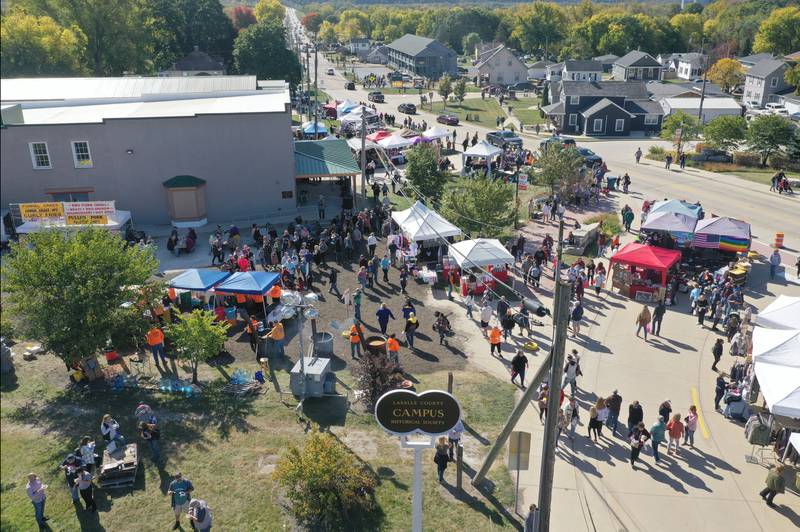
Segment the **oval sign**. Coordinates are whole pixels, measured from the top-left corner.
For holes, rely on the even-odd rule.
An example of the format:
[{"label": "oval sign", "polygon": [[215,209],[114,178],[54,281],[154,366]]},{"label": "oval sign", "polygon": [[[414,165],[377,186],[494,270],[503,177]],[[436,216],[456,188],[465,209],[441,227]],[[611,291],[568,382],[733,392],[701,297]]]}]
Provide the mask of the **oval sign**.
[{"label": "oval sign", "polygon": [[398,435],[405,435],[415,432],[430,435],[445,434],[453,428],[461,417],[461,410],[458,401],[449,393],[437,390],[429,390],[419,394],[406,390],[393,390],[380,397],[375,408],[375,416],[377,421],[385,430]]}]

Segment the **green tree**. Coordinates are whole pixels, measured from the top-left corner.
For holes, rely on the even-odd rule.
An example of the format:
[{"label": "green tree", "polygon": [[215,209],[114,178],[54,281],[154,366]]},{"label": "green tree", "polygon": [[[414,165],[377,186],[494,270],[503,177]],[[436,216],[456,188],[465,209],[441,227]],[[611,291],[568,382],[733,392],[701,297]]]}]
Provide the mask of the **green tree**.
[{"label": "green tree", "polygon": [[431,200],[435,202],[440,199],[447,179],[446,175],[439,169],[437,153],[433,145],[426,143],[420,143],[407,152],[407,161],[405,171],[405,176],[413,187],[411,191],[412,195],[423,201]]},{"label": "green tree", "polygon": [[192,383],[197,384],[197,373],[199,364],[218,356],[224,345],[227,336],[228,322],[216,322],[214,313],[210,311],[197,309],[188,314],[180,314],[178,322],[168,327],[167,333],[174,345],[179,358],[190,362],[192,370]]},{"label": "green tree", "polygon": [[321,25],[317,36],[319,40],[326,44],[328,44],[336,42],[337,38],[335,27],[331,22],[326,20]]},{"label": "green tree", "polygon": [[376,483],[374,476],[340,440],[328,433],[321,433],[315,430],[305,438],[305,444],[302,450],[291,444],[278,461],[273,476],[274,481],[282,487],[289,502],[289,511],[302,526],[314,530],[334,530],[361,529],[357,522],[376,508],[373,493]]},{"label": "green tree", "polygon": [[442,99],[444,108],[446,108],[448,96],[452,93],[453,89],[452,85],[452,81],[449,75],[445,73],[440,79],[437,86],[437,92]]},{"label": "green tree", "polygon": [[545,2],[538,2],[525,5],[515,11],[515,23],[511,35],[526,52],[536,52],[540,50],[555,48],[565,38],[568,25],[568,21],[564,9],[557,4]]},{"label": "green tree", "polygon": [[441,205],[441,212],[444,217],[451,220],[473,236],[493,237],[498,236],[513,224],[514,214],[515,186],[502,180],[484,177],[474,178],[461,177],[447,187]]},{"label": "green tree", "polygon": [[466,90],[466,79],[460,76],[453,85],[453,93],[457,100],[462,105],[465,98]]},{"label": "green tree", "polygon": [[475,32],[472,32],[466,35],[465,35],[462,41],[462,47],[465,54],[472,56],[474,56],[475,51],[477,46],[481,44],[482,40],[479,34]]},{"label": "green tree", "polygon": [[0,63],[3,75],[8,77],[23,76],[63,76],[83,74],[86,49],[86,37],[77,25],[65,29],[49,16],[39,17],[27,14],[22,10],[14,10],[2,17],[0,28]]},{"label": "green tree", "polygon": [[299,61],[296,55],[286,47],[285,29],[281,21],[272,20],[260,22],[242,31],[236,39],[233,55],[236,71],[242,74],[255,74],[260,79],[284,79],[293,84],[299,83],[301,79],[301,69]]},{"label": "green tree", "polygon": [[766,52],[778,55],[784,55],[797,51],[800,47],[800,8],[796,5],[775,10],[762,22],[755,37],[753,48],[755,52]]},{"label": "green tree", "polygon": [[62,359],[68,369],[83,358],[97,353],[114,334],[121,315],[128,313],[120,306],[125,302],[138,300],[137,285],[146,285],[157,268],[157,263],[151,250],[127,247],[120,237],[101,229],[89,228],[66,234],[57,230],[29,234],[24,242],[12,243],[10,255],[4,261],[2,283],[8,305],[4,310],[16,318],[26,337],[40,341],[45,349]]},{"label": "green tree", "polygon": [[757,117],[750,121],[746,137],[746,141],[750,149],[761,155],[761,167],[766,165],[771,154],[778,152],[785,146],[787,146],[792,138],[794,127],[788,119],[777,115],[764,115]]},{"label": "green tree", "polygon": [[279,0],[259,0],[254,9],[254,13],[258,22],[272,22],[276,21],[282,24],[285,17],[285,9]]},{"label": "green tree", "polygon": [[684,46],[690,49],[700,49],[703,32],[703,20],[701,14],[680,13],[673,16],[670,20],[670,24],[681,36]]},{"label": "green tree", "polygon": [[793,67],[788,69],[785,73],[785,79],[786,83],[795,86],[795,94],[800,94],[800,65],[796,65]]},{"label": "green tree", "polygon": [[792,136],[785,149],[786,155],[790,160],[796,161],[800,161],[800,127],[795,127]]},{"label": "green tree", "polygon": [[730,92],[736,86],[742,83],[744,79],[744,72],[741,65],[737,60],[729,58],[722,58],[712,65],[707,74],[708,79],[717,84],[725,91]]},{"label": "green tree", "polygon": [[703,132],[706,142],[713,147],[727,151],[731,151],[735,149],[739,143],[744,140],[747,132],[747,123],[743,116],[719,116],[708,122],[703,128]]},{"label": "green tree", "polygon": [[532,168],[529,174],[531,183],[549,187],[552,195],[560,191],[563,197],[570,197],[572,193],[572,187],[581,180],[581,169],[584,163],[582,157],[576,149],[567,149],[559,145],[552,145],[540,152],[537,162],[537,167]]},{"label": "green tree", "polygon": [[[673,141],[676,145],[676,151],[681,152],[684,144],[688,141],[697,139],[699,134],[702,130],[699,119],[682,111],[678,111],[671,114],[663,120],[660,138]],[[680,129],[680,135],[677,134]]]}]

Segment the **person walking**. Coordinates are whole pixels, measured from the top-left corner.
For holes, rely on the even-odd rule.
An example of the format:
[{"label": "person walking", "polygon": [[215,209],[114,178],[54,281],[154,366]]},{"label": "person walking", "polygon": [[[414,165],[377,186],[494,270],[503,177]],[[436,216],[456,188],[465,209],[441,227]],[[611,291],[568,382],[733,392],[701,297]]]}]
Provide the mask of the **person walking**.
[{"label": "person walking", "polygon": [[415,333],[419,327],[419,323],[414,312],[411,312],[406,322],[405,326],[404,331],[406,338],[407,345],[411,350],[415,349],[414,344]]},{"label": "person walking", "polygon": [[651,320],[651,314],[648,307],[645,303],[637,317],[635,322],[637,326],[636,336],[639,337],[640,332],[644,329],[644,338],[647,342],[648,327],[649,328]]},{"label": "person walking", "polygon": [[653,311],[652,316],[652,322],[651,329],[654,335],[658,337],[660,334],[661,327],[664,315],[665,315],[666,309],[665,301],[662,298],[657,304]]},{"label": "person walking", "polygon": [[402,294],[407,294],[406,289],[408,281],[408,273],[407,269],[403,266],[399,275],[399,280]]},{"label": "person walking", "polygon": [[667,425],[667,432],[669,436],[668,448],[667,450],[668,454],[672,454],[673,443],[675,448],[674,454],[678,455],[681,439],[684,434],[684,425],[681,419],[681,415],[676,413]]},{"label": "person walking", "polygon": [[472,291],[469,291],[464,301],[466,312],[467,318],[473,319],[473,313],[475,302],[474,297]]},{"label": "person walking", "polygon": [[597,428],[597,434],[602,438],[602,428],[605,424],[608,418],[609,414],[609,410],[604,398],[601,397],[596,400],[595,406],[597,410],[597,419],[600,425]]},{"label": "person walking", "polygon": [[685,152],[681,152],[679,158],[679,163],[680,169],[684,170],[686,163],[686,157],[687,159]]},{"label": "person walking", "polygon": [[573,333],[573,337],[578,337],[580,332],[581,322],[584,312],[580,299],[574,299],[570,313],[570,318],[572,325]]},{"label": "person walking", "polygon": [[591,441],[593,432],[594,434],[594,441],[597,442],[598,432],[602,426],[602,422],[598,421],[598,410],[596,405],[592,405],[589,410],[588,436]]},{"label": "person walking", "polygon": [[694,435],[697,428],[698,420],[699,416],[695,405],[691,405],[689,408],[689,412],[684,419],[684,439],[683,444],[687,445],[691,448],[694,448]]},{"label": "person walking", "polygon": [[389,282],[389,271],[391,264],[391,260],[388,254],[384,254],[380,262],[380,266],[383,274],[383,281],[388,284]]},{"label": "person walking", "polygon": [[771,507],[775,507],[773,500],[778,493],[785,493],[785,480],[782,475],[785,469],[785,465],[780,464],[769,472],[765,480],[766,486],[759,494],[766,502],[767,506]]},{"label": "person walking", "polygon": [[525,387],[525,374],[528,364],[528,360],[522,350],[518,350],[516,355],[512,358],[511,363],[512,372],[511,373],[511,383],[515,385],[515,380],[519,375],[520,381],[520,386],[524,391]]},{"label": "person walking", "polygon": [[575,397],[571,396],[567,404],[563,408],[565,418],[569,427],[569,438],[574,441],[575,438],[575,431],[579,421],[579,407]]},{"label": "person walking", "polygon": [[350,329],[349,336],[351,352],[351,358],[355,360],[359,359],[361,355],[361,335],[363,335],[363,332],[359,323],[354,323]]},{"label": "person walking", "polygon": [[395,365],[399,365],[399,350],[400,346],[399,342],[396,338],[396,334],[392,333],[387,340],[387,352],[389,360],[393,361]]},{"label": "person walking", "polygon": [[440,483],[444,483],[444,473],[447,467],[449,460],[450,447],[445,437],[441,435],[435,447],[435,452],[434,461],[437,466],[438,479]]},{"label": "person walking", "polygon": [[719,373],[717,377],[715,385],[715,394],[714,403],[716,411],[721,411],[720,402],[724,396],[728,386],[722,373]]},{"label": "person walking", "polygon": [[719,362],[723,353],[723,339],[718,338],[712,348],[712,353],[714,361],[711,367],[712,371],[717,371],[717,365]]},{"label": "person walking", "polygon": [[97,512],[97,507],[93,497],[93,478],[92,473],[87,470],[85,466],[81,466],[78,470],[76,481],[76,486],[85,504],[85,510],[92,512]]},{"label": "person walking", "polygon": [[549,396],[549,385],[547,382],[543,382],[540,386],[538,390],[537,400],[537,404],[539,411],[539,418],[541,423],[543,423],[547,413],[547,403]]},{"label": "person walking", "polygon": [[497,355],[499,358],[503,358],[502,355],[501,345],[502,339],[502,332],[496,323],[495,323],[489,333],[490,351],[490,356],[493,356],[495,351],[497,351]]},{"label": "person walking", "polygon": [[649,439],[651,439],[651,434],[645,427],[644,422],[639,422],[634,429],[630,437],[631,452],[630,455],[630,461],[632,469],[636,469],[635,463],[638,458],[644,443]]},{"label": "person walking", "polygon": [[619,395],[618,390],[615,389],[612,393],[606,400],[606,405],[608,409],[608,417],[605,424],[610,428],[613,437],[616,433],[622,401],[622,397]]},{"label": "person walking", "polygon": [[658,414],[664,418],[665,422],[669,423],[669,421],[671,418],[671,414],[672,410],[671,401],[667,398],[659,407]]},{"label": "person walking", "polygon": [[378,320],[379,326],[382,334],[385,335],[387,330],[389,321],[390,319],[394,320],[395,318],[393,314],[390,309],[388,309],[385,303],[381,303],[380,307],[376,312],[376,316]]},{"label": "person walking", "polygon": [[665,438],[667,427],[663,417],[659,416],[657,421],[652,426],[650,430],[651,438],[651,444],[652,446],[654,459],[657,464],[660,460],[660,456],[658,450],[659,446],[667,440]]},{"label": "person walking", "polygon": [[634,400],[629,406],[629,410],[627,422],[628,436],[632,434],[633,430],[638,424],[639,422],[643,421],[643,410],[641,405],[638,400]]},{"label": "person walking", "polygon": [[164,366],[165,370],[167,367],[166,355],[164,343],[164,333],[159,327],[154,326],[146,333],[146,339],[152,353],[156,365],[159,366],[159,357]]},{"label": "person walking", "polygon": [[705,316],[708,310],[708,301],[706,297],[705,293],[701,293],[701,294],[695,302],[695,306],[698,318],[697,323],[702,327],[704,323]]},{"label": "person walking", "polygon": [[635,155],[635,159],[637,164],[639,164],[642,155],[642,151],[640,147],[638,147],[634,155]]},{"label": "person walking", "polygon": [[363,294],[362,288],[359,287],[354,290],[352,300],[354,307],[354,319],[359,322],[361,322],[361,306]]},{"label": "person walking", "polygon": [[571,353],[567,357],[567,361],[564,368],[564,381],[562,386],[562,390],[569,383],[571,390],[571,396],[575,395],[577,388],[577,377],[583,375],[580,366],[577,350],[573,349]]},{"label": "person walking", "polygon": [[456,454],[464,431],[464,427],[463,423],[461,419],[459,419],[454,427],[448,432],[449,454],[449,461],[455,461],[454,454]]},{"label": "person walking", "polygon": [[[539,513],[536,504],[531,504],[529,507],[529,512],[525,519],[524,528],[523,532],[538,532],[539,528]],[[538,134],[539,125],[537,123],[536,127],[537,129],[536,133]]]},{"label": "person walking", "polygon": [[26,493],[30,500],[34,508],[35,514],[35,519],[40,530],[46,530],[46,522],[49,518],[44,515],[45,509],[47,485],[43,483],[36,473],[29,473],[26,488]]},{"label": "person walking", "polygon": [[489,324],[492,318],[493,310],[490,304],[486,303],[481,309],[480,314],[480,326],[482,330],[484,337],[487,337],[487,333]]},{"label": "person walking", "polygon": [[340,292],[337,285],[338,277],[338,270],[332,266],[329,273],[329,288],[328,293],[331,294],[335,293],[336,297],[342,297]]},{"label": "person walking", "polygon": [[189,506],[190,494],[194,489],[191,481],[183,477],[181,472],[176,472],[173,479],[170,483],[166,495],[171,496],[171,505],[175,518],[175,522],[172,528],[174,530],[180,528],[180,516],[188,512]]}]

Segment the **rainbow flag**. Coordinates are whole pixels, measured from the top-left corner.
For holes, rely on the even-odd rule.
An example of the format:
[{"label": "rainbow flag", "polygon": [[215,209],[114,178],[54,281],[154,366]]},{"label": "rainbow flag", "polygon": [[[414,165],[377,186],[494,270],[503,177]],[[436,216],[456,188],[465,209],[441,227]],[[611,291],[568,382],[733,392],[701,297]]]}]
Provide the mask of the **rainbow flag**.
[{"label": "rainbow flag", "polygon": [[749,240],[744,238],[739,238],[727,236],[720,236],[719,247],[720,250],[730,252],[746,252],[749,247]]}]

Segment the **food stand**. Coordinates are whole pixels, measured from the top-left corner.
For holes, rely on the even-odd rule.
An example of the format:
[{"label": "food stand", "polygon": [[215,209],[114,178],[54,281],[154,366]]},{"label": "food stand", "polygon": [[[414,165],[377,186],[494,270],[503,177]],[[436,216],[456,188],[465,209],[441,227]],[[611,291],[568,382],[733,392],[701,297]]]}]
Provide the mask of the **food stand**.
[{"label": "food stand", "polygon": [[406,247],[398,248],[398,257],[405,263],[412,265],[412,273],[416,278],[431,284],[435,283],[437,277],[435,271],[416,267],[421,247],[423,252],[430,252],[434,248],[448,244],[446,239],[460,235],[462,231],[418,200],[408,209],[391,213],[392,219],[399,227],[404,237],[409,243]]},{"label": "food stand", "polygon": [[[480,239],[467,240],[450,245],[447,252],[455,261],[458,266],[462,271],[460,287],[462,295],[466,296],[471,290],[474,295],[482,294],[487,288],[494,290],[497,282],[508,283],[509,277],[506,265],[514,263],[514,258],[504,246],[496,239]],[[470,269],[486,268],[490,274],[481,271],[474,273],[468,272]]]},{"label": "food stand", "polygon": [[658,212],[649,214],[644,222],[641,226],[641,230],[645,232],[660,232],[669,234],[680,248],[687,246],[692,242],[694,230],[697,223],[697,218],[686,214],[671,212],[666,210],[662,210]]},{"label": "food stand", "polygon": [[[202,269],[189,269],[180,274],[169,281],[168,285],[170,289],[170,299],[180,299],[181,306],[187,308],[192,306],[192,299],[201,300],[200,293],[205,297],[205,293],[209,292],[213,287],[223,281],[231,275],[229,272],[222,272],[218,270]],[[195,298],[193,294],[198,295]],[[185,296],[182,294],[189,294]]]},{"label": "food stand", "polygon": [[[485,141],[481,141],[470,147],[466,151],[462,153],[462,165],[461,176],[465,175],[467,168],[471,166],[467,164],[468,159],[485,159],[488,177],[492,175],[491,167],[492,165],[492,160],[496,157],[501,155],[505,152],[500,148]],[[470,165],[474,167],[476,165]]]},{"label": "food stand", "polygon": [[635,243],[629,243],[612,256],[610,260],[612,273],[612,287],[618,289],[621,294],[632,298],[638,301],[654,301],[663,299],[666,291],[669,270],[681,260],[681,251],[667,249]]},{"label": "food stand", "polygon": [[701,218],[700,213],[701,209],[700,205],[692,204],[682,200],[674,200],[658,201],[654,203],[649,212],[648,216],[660,212],[671,212],[685,215],[697,219]]}]

